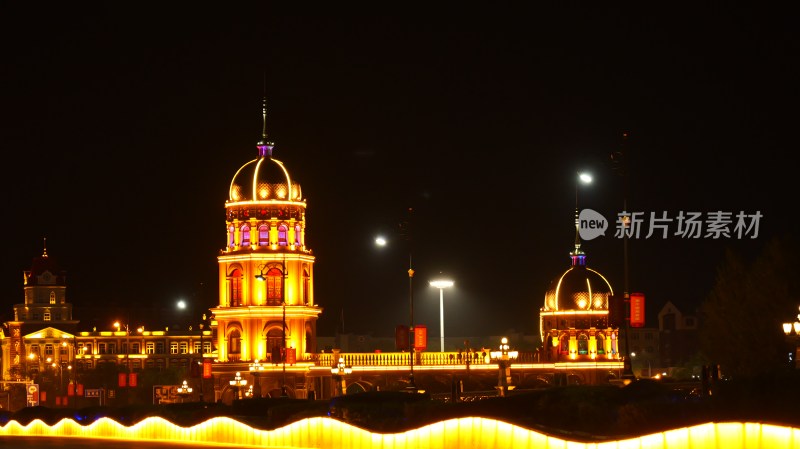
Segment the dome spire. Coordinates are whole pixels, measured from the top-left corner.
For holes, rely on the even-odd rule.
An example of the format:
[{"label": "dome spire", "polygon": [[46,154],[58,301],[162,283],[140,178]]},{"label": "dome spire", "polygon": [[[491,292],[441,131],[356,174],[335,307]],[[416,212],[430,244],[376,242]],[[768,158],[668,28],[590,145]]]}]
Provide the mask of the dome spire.
[{"label": "dome spire", "polygon": [[43,252],[42,256],[43,258],[47,258],[48,257],[47,253],[46,242],[46,237],[44,237],[43,240]]},{"label": "dome spire", "polygon": [[267,109],[266,104],[266,95],[265,93],[262,102],[262,132],[261,139],[258,141],[257,146],[259,153],[259,157],[267,157],[272,158],[272,152],[275,144],[267,139],[266,124]]}]

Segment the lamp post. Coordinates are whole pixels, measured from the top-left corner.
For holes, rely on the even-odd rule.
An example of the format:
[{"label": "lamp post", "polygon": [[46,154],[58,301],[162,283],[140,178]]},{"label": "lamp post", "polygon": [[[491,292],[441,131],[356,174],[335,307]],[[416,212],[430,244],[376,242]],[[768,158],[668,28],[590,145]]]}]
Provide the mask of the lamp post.
[{"label": "lamp post", "polygon": [[200,368],[200,387],[199,400],[201,403],[204,402],[204,386],[205,354],[203,337],[204,333],[205,322],[207,318],[204,313],[202,316],[202,321],[199,325],[200,335],[200,358],[199,362]]},{"label": "lamp post", "polygon": [[188,386],[188,382],[184,379],[181,386],[177,388],[177,393],[181,399],[181,403],[185,402],[185,399],[191,394],[193,390],[192,388]]},{"label": "lamp post", "polygon": [[[127,370],[130,371],[128,356],[129,354],[129,324],[125,323],[124,327],[126,335],[125,346],[125,365]],[[113,325],[119,332],[121,329],[121,325],[119,321],[114,321]]]},{"label": "lamp post", "polygon": [[[249,371],[253,374],[255,385],[257,389],[260,398],[260,390],[261,392],[260,383],[260,378],[259,380],[260,373],[266,369],[264,364],[260,363],[260,362],[257,358],[254,362],[249,364]],[[253,387],[251,384],[251,391]]]},{"label": "lamp post", "polygon": [[[288,397],[286,385],[286,360],[287,354],[286,335],[286,283],[288,275],[288,271],[286,263],[285,252],[283,256],[283,261],[281,269],[281,296],[280,298],[282,310],[282,337],[281,348],[282,370],[282,374],[281,397]],[[267,281],[267,277],[269,276],[269,269],[266,276],[264,270],[268,265],[263,265],[259,267],[259,274],[255,275],[255,279],[259,281]],[[267,302],[269,303],[269,298],[267,298]]]},{"label": "lamp post", "polygon": [[229,381],[229,383],[235,390],[235,394],[234,399],[240,399],[240,388],[247,385],[247,380],[242,378],[240,372],[236,372],[234,379]]},{"label": "lamp post", "polygon": [[[58,368],[59,376],[59,384],[58,391],[60,394],[63,390],[63,367],[60,361],[54,361],[50,364],[53,369]],[[52,359],[48,358],[48,362],[52,361],[50,360]],[[68,367],[71,369],[71,366]]]},{"label": "lamp post", "polygon": [[331,368],[331,372],[336,382],[336,387],[338,392],[340,396],[345,394],[346,390],[345,378],[344,376],[352,373],[352,367],[345,365],[344,359],[343,357],[339,357],[337,365]]},{"label": "lamp post", "polygon": [[495,359],[498,365],[498,384],[497,388],[500,396],[504,397],[513,386],[510,386],[511,380],[510,371],[511,359],[516,359],[518,356],[518,351],[510,351],[507,337],[502,337],[498,352],[493,350],[490,354],[491,358]]},{"label": "lamp post", "polygon": [[[411,217],[414,208],[407,208],[408,218],[399,224],[399,234],[405,238],[408,244],[408,253],[409,267],[408,271],[409,287],[408,293],[409,299],[410,318],[409,333],[409,347],[410,363],[409,388],[413,391],[417,390],[415,383],[414,374],[415,343],[414,338],[414,309],[413,286],[413,277],[415,273],[413,269],[412,257],[413,251],[412,240]],[[375,244],[379,246],[386,246],[387,240],[383,237],[378,236],[375,240]]]},{"label": "lamp post", "polygon": [[798,344],[800,341],[800,314],[796,315],[798,321],[782,323],[782,328],[788,340],[791,336],[795,336],[791,343],[792,352],[790,357],[790,361],[794,361],[794,368],[800,368],[800,361],[797,360],[797,356],[800,355],[800,348]]},{"label": "lamp post", "polygon": [[440,309],[440,352],[445,352],[444,335],[444,319],[443,296],[443,289],[451,287],[455,284],[452,280],[438,279],[439,280],[430,281],[429,284],[433,287],[439,289]]},{"label": "lamp post", "polygon": [[629,246],[628,237],[630,224],[630,215],[627,209],[627,201],[629,193],[629,182],[628,147],[627,140],[629,136],[627,132],[623,132],[622,139],[622,144],[619,150],[612,153],[611,158],[619,175],[623,178],[623,215],[621,218],[623,226],[623,274],[624,278],[623,293],[623,302],[625,318],[625,353],[623,361],[623,372],[622,377],[626,379],[631,379],[635,378],[632,368],[629,345],[630,321],[629,264],[628,247]]}]

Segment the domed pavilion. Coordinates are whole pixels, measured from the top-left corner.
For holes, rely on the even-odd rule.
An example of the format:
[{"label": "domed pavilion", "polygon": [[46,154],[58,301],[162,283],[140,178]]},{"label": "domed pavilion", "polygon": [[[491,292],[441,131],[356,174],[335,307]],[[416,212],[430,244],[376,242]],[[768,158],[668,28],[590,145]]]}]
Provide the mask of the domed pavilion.
[{"label": "domed pavilion", "polygon": [[550,287],[545,294],[544,304],[540,311],[540,334],[543,346],[544,361],[554,362],[620,360],[618,341],[619,336],[618,329],[611,327],[609,323],[609,302],[614,293],[610,283],[603,275],[587,266],[586,255],[581,249],[581,243],[576,229],[575,249],[570,253],[571,265],[564,273],[552,281]]}]

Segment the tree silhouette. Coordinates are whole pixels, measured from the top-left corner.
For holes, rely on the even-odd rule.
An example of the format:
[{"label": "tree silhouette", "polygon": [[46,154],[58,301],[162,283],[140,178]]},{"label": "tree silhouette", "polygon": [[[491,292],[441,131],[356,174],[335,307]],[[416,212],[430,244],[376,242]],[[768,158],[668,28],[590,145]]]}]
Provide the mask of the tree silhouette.
[{"label": "tree silhouette", "polygon": [[700,344],[703,351],[711,362],[720,365],[723,375],[738,378],[750,378],[784,369],[789,366],[786,354],[786,343],[781,324],[792,319],[800,301],[798,297],[798,264],[795,259],[795,242],[788,238],[776,238],[767,243],[758,257],[750,264],[742,255],[728,249],[725,259],[718,270],[715,285],[701,308]]}]

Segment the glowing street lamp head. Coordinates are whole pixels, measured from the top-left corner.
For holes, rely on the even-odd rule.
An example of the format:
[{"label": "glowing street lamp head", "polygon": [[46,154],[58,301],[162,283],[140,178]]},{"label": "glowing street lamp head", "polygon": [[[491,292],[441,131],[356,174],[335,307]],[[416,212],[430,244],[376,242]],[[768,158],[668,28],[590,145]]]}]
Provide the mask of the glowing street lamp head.
[{"label": "glowing street lamp head", "polygon": [[387,241],[384,237],[380,236],[379,236],[375,238],[375,244],[382,247],[387,245]]},{"label": "glowing street lamp head", "polygon": [[593,179],[591,175],[587,173],[579,173],[578,177],[581,182],[585,184],[587,184],[591,183]]},{"label": "glowing street lamp head", "polygon": [[441,289],[452,287],[455,283],[451,280],[447,280],[441,279],[440,280],[436,280],[430,281],[431,282],[429,284],[433,287]]},{"label": "glowing street lamp head", "polygon": [[186,309],[186,302],[183,300],[179,300],[177,303],[177,308],[180,309]]}]

